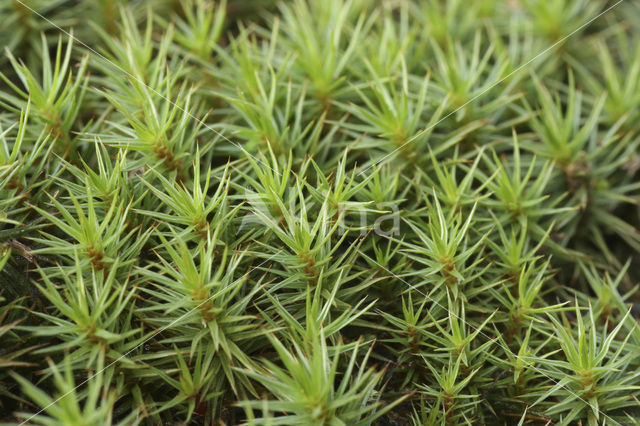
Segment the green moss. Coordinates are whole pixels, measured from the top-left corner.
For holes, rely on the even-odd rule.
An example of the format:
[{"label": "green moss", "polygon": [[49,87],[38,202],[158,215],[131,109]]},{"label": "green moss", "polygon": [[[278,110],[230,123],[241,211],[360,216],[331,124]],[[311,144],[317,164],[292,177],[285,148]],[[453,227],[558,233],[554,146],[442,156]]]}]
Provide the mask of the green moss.
[{"label": "green moss", "polygon": [[640,253],[639,94],[640,9],[635,4],[581,0],[383,1],[364,0],[220,1],[11,1],[0,6],[0,41],[8,47],[0,71],[0,422],[47,424],[290,424],[294,425],[439,424],[632,424],[640,415],[640,332],[636,326]]}]

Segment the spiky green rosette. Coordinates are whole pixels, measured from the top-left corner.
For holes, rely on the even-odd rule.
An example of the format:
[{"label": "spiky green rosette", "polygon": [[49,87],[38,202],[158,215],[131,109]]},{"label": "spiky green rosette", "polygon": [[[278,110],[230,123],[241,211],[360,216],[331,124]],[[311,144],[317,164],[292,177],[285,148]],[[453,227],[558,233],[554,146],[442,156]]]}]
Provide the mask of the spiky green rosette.
[{"label": "spiky green rosette", "polygon": [[298,0],[284,1],[4,0],[0,6],[0,43],[7,48],[0,65],[0,423],[56,425],[259,424],[272,425],[637,424],[640,417],[640,330],[636,327],[640,257],[640,7],[634,1],[548,0]]}]

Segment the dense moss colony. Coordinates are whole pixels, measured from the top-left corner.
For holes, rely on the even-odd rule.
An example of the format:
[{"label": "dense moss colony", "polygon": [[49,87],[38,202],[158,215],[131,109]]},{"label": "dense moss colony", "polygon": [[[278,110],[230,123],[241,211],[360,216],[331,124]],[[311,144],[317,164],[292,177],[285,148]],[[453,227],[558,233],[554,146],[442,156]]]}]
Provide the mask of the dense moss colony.
[{"label": "dense moss colony", "polygon": [[443,424],[637,424],[640,412],[640,330],[637,326],[640,253],[640,7],[635,1],[575,0],[301,0],[281,1],[3,0],[0,4],[0,41],[7,48],[0,63],[0,421],[11,424],[75,425],[140,424],[438,425]]}]

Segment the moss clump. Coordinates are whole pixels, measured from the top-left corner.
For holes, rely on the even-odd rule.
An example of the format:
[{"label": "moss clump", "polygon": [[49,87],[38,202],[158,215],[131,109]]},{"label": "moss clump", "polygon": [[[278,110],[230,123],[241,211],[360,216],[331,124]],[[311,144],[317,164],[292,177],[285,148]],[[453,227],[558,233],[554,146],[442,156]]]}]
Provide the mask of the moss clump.
[{"label": "moss clump", "polygon": [[579,0],[384,1],[364,0],[223,1],[11,1],[0,6],[0,39],[8,48],[0,69],[0,422],[85,425],[108,424],[632,424],[640,415],[640,332],[636,326],[638,294],[640,171],[640,8],[633,3]]}]

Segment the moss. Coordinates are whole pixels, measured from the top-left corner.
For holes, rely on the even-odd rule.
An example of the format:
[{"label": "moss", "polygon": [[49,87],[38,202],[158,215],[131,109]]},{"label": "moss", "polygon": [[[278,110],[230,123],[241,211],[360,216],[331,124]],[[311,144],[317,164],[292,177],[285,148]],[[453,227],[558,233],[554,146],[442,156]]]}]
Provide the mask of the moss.
[{"label": "moss", "polygon": [[0,422],[55,424],[380,424],[625,423],[640,416],[640,332],[637,327],[640,184],[637,165],[640,146],[640,9],[636,4],[580,0],[376,1],[372,0],[212,1],[15,1],[0,10],[0,22],[14,23],[0,32],[0,41],[10,49],[0,67]]}]

